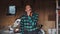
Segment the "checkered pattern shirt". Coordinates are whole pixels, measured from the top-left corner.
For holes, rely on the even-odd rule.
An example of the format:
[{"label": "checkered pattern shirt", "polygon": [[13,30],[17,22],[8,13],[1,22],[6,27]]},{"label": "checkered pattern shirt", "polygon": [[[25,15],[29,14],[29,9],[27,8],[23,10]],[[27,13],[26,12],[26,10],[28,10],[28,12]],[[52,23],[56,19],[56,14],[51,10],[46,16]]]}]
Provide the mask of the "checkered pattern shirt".
[{"label": "checkered pattern shirt", "polygon": [[32,16],[27,16],[27,14],[23,15],[21,18],[20,26],[21,30],[21,33],[24,34],[24,30],[31,31],[33,31],[37,29],[37,24],[38,18],[38,14],[34,13],[33,12]]}]

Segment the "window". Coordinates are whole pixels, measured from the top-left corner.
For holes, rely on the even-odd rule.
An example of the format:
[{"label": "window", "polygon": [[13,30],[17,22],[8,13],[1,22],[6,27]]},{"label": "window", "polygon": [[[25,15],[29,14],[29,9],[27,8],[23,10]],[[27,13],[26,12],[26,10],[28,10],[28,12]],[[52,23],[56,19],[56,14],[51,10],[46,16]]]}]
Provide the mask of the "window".
[{"label": "window", "polygon": [[15,15],[16,13],[16,6],[14,5],[12,5],[8,7],[8,13],[6,14],[11,15]]}]

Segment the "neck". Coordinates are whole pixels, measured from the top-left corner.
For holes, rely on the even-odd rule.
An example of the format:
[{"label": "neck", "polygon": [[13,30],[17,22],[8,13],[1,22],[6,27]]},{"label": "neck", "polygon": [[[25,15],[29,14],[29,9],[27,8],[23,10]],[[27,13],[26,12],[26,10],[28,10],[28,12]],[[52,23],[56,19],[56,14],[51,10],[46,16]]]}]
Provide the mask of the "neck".
[{"label": "neck", "polygon": [[30,14],[30,12],[27,12],[28,17]]},{"label": "neck", "polygon": [[32,16],[32,13],[31,12],[27,12],[28,17],[29,16]]}]

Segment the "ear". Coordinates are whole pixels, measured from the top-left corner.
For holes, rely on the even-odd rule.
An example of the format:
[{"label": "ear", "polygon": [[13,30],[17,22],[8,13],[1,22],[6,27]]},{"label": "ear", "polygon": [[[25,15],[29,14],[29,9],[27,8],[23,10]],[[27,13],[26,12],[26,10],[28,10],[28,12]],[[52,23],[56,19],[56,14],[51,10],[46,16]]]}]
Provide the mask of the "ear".
[{"label": "ear", "polygon": [[26,9],[25,10],[26,12]]}]

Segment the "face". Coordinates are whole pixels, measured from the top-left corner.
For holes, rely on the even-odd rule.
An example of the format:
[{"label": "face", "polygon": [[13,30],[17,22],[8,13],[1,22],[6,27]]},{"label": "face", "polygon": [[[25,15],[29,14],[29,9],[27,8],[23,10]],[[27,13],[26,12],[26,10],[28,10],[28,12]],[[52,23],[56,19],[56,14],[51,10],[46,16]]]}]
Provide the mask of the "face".
[{"label": "face", "polygon": [[31,12],[31,8],[30,5],[26,5],[25,10],[27,12]]}]

